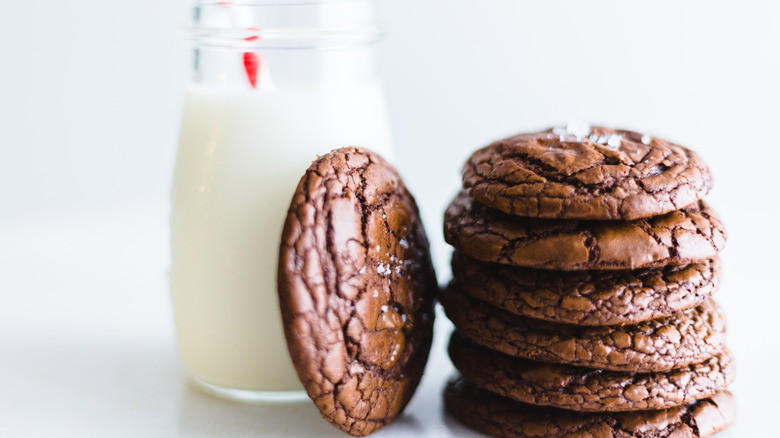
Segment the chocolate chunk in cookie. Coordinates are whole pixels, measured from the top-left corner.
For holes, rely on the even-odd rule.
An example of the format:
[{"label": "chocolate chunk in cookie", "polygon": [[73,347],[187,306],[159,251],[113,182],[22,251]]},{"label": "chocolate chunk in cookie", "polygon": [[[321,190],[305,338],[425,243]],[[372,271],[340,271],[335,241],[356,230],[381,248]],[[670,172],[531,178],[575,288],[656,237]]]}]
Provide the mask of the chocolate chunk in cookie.
[{"label": "chocolate chunk in cookie", "polygon": [[673,265],[662,268],[651,268],[632,270],[555,271],[518,267],[482,262],[457,252],[452,256],[452,273],[461,290],[469,295],[515,314],[554,322],[593,326],[629,324],[671,315],[676,312],[697,306],[706,300],[717,290],[720,280],[721,264],[718,258],[681,266]]},{"label": "chocolate chunk in cookie", "polygon": [[383,427],[399,415],[411,397],[421,377],[428,355],[432,338],[434,300],[437,285],[429,254],[428,244],[415,202],[393,167],[371,151],[344,147],[315,160],[301,179],[290,206],[282,237],[279,262],[278,287],[284,327],[291,357],[304,387],[325,418],[336,427],[355,436],[366,435]]},{"label": "chocolate chunk in cookie", "polygon": [[577,411],[608,412],[662,409],[678,406],[713,395],[723,390],[733,381],[735,370],[730,355],[726,350],[705,361],[664,372],[638,373],[596,370],[559,364],[548,364],[510,356],[478,345],[456,331],[450,339],[449,354],[454,365],[466,379],[491,392],[529,404],[548,406]]},{"label": "chocolate chunk in cookie", "polygon": [[448,317],[459,331],[480,345],[514,356],[545,362],[567,364],[590,368],[618,371],[641,372],[665,371],[704,361],[723,350],[725,338],[725,320],[716,304],[710,300],[697,307],[666,317],[623,326],[587,327],[553,323],[518,316],[463,294],[452,282],[439,296]]},{"label": "chocolate chunk in cookie", "polygon": [[510,438],[578,438],[582,437],[657,438],[700,438],[707,437],[726,428],[734,422],[736,415],[736,404],[732,395],[725,391],[687,405],[660,410],[612,413],[580,413],[545,407],[532,406],[502,397],[482,389],[461,377],[448,382],[444,392],[445,409],[457,420],[470,428],[489,435]]},{"label": "chocolate chunk in cookie", "polygon": [[703,201],[681,210],[650,218],[625,221],[544,220],[514,217],[489,208],[477,202],[465,192],[461,192],[450,205],[445,213],[444,232],[446,241],[462,252],[478,260],[535,268],[567,270],[637,269],[700,262],[715,257],[725,244],[725,231],[716,213]]},{"label": "chocolate chunk in cookie", "polygon": [[690,150],[662,139],[630,131],[596,127],[588,132],[570,132],[564,127],[537,133],[522,134],[496,142],[474,153],[463,168],[463,184],[479,202],[509,214],[526,217],[609,220],[629,220],[659,215],[683,208],[694,203],[707,194],[712,185],[712,177],[708,168],[697,154]]}]

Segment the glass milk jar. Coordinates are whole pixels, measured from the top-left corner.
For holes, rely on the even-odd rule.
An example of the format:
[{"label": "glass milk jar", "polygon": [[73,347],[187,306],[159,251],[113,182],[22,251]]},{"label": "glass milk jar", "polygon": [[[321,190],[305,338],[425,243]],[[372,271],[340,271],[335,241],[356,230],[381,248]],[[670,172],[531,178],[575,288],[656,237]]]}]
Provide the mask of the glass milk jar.
[{"label": "glass milk jar", "polygon": [[289,358],[283,332],[276,289],[278,246],[287,208],[300,177],[317,155],[344,146],[364,146],[393,161],[392,142],[383,89],[374,69],[374,43],[378,37],[371,0],[276,0],[271,1],[195,3],[191,33],[193,47],[192,76],[186,95],[172,191],[170,289],[181,359],[194,385],[213,394],[245,401],[294,399],[305,395]]}]

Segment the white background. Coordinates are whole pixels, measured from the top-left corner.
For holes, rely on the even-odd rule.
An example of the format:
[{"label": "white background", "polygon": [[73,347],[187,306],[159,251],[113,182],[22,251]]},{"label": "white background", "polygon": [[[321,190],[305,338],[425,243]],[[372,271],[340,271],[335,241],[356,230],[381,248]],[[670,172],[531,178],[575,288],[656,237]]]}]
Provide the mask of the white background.
[{"label": "white background", "polygon": [[[187,17],[183,2],[136,0],[131,2],[39,0],[4,4],[0,19],[0,431],[0,436],[185,436],[338,435],[307,405],[277,407],[236,405],[200,395],[186,386],[176,355],[166,284],[168,195],[187,68],[187,47],[179,32]],[[396,137],[399,167],[424,214],[442,280],[447,279],[447,251],[440,232],[442,211],[458,187],[460,166],[472,150],[502,136],[577,119],[647,131],[696,149],[710,164],[717,185],[709,197],[728,227],[729,241],[723,258],[727,273],[718,296],[729,318],[730,344],[738,359],[738,379],[733,387],[741,408],[737,425],[722,436],[768,436],[772,417],[780,410],[778,318],[780,291],[775,275],[780,261],[778,182],[780,136],[780,2],[766,1],[560,1],[490,0],[382,0],[381,18],[389,35],[379,50]],[[440,320],[437,348],[422,385],[405,416],[380,435],[459,435],[465,432],[440,414],[441,381],[451,369],[441,352],[446,323]]]}]

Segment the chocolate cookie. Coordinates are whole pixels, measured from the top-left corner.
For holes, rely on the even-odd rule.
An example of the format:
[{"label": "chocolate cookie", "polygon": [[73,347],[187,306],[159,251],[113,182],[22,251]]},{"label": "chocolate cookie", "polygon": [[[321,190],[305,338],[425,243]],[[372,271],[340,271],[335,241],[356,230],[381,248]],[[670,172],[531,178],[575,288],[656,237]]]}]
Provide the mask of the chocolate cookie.
[{"label": "chocolate cookie", "polygon": [[465,192],[461,192],[446,210],[444,225],[445,240],[458,250],[479,260],[527,267],[562,270],[611,269],[633,269],[699,262],[715,257],[725,242],[725,231],[716,213],[703,202],[661,216],[631,221],[611,221],[545,220],[514,217],[489,208],[477,202]]},{"label": "chocolate cookie", "polygon": [[279,262],[278,287],[285,333],[293,363],[306,390],[325,418],[336,427],[355,436],[366,435],[386,425],[401,413],[419,382],[431,346],[434,312],[434,299],[437,285],[428,250],[428,244],[414,200],[393,168],[376,154],[358,148],[344,148],[332,152],[316,160],[301,179],[290,206],[282,237]]},{"label": "chocolate cookie", "polygon": [[458,332],[454,332],[450,340],[449,355],[454,365],[466,379],[491,392],[526,403],[578,411],[605,412],[662,409],[677,406],[711,396],[725,389],[733,380],[735,371],[731,357],[726,350],[703,362],[665,372],[641,373],[606,371],[556,364],[548,364],[510,356],[477,345]]},{"label": "chocolate cookie", "polygon": [[512,356],[553,363],[560,363],[605,370],[639,372],[665,371],[704,361],[723,350],[725,337],[725,321],[715,303],[710,300],[697,307],[666,317],[625,326],[587,327],[553,323],[517,316],[461,293],[452,282],[439,296],[447,315],[457,329],[476,343]]},{"label": "chocolate cookie", "polygon": [[531,406],[490,393],[461,378],[448,382],[444,393],[445,409],[460,422],[474,430],[494,436],[512,438],[579,438],[583,437],[602,438],[698,438],[707,437],[726,428],[734,422],[736,414],[736,405],[732,395],[725,391],[687,405],[662,410],[610,413],[580,413],[545,407]]},{"label": "chocolate cookie", "polygon": [[452,271],[457,284],[464,293],[518,315],[555,322],[592,326],[630,324],[670,315],[676,312],[697,306],[706,300],[717,290],[720,280],[721,264],[718,258],[681,266],[672,265],[662,268],[609,271],[569,271],[561,272],[518,267],[482,262],[457,252],[452,256]]},{"label": "chocolate cookie", "polygon": [[659,215],[680,209],[694,203],[708,193],[712,185],[711,173],[698,155],[692,151],[664,140],[630,131],[596,127],[588,132],[570,132],[564,127],[537,133],[522,134],[496,142],[474,153],[463,168],[463,185],[481,203],[509,214],[527,217],[610,220],[630,220]]}]

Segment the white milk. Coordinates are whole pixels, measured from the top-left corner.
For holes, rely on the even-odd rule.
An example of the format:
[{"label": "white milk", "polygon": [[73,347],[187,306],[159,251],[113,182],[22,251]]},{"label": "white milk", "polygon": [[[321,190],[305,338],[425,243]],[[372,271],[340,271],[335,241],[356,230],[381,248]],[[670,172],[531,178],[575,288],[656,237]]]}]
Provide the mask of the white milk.
[{"label": "white milk", "polygon": [[290,361],[283,333],[276,289],[278,247],[285,217],[293,193],[301,176],[316,157],[338,147],[354,145],[365,146],[392,161],[391,135],[384,97],[379,84],[370,84],[345,90],[325,90],[228,91],[192,86],[186,99],[173,187],[170,285],[179,346],[183,363],[193,378],[224,388],[267,391],[299,390],[301,386]]}]

